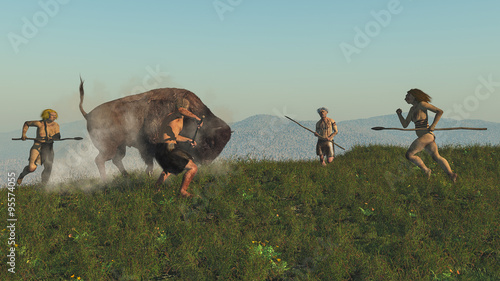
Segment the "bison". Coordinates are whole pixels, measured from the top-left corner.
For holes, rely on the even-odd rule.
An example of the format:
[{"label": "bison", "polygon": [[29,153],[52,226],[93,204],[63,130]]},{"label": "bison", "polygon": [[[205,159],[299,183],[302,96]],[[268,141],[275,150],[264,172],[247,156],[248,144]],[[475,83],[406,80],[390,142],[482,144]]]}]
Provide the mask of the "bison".
[{"label": "bison", "polygon": [[[190,111],[199,117],[204,116],[203,125],[196,134],[196,146],[192,148],[189,144],[179,143],[180,147],[192,155],[196,163],[209,163],[219,155],[231,137],[231,129],[224,121],[214,115],[206,105],[193,93],[185,89],[171,88],[163,88],[151,90],[143,93],[128,96],[101,104],[87,114],[83,108],[83,101],[84,95],[83,82],[80,78],[80,99],[79,108],[87,123],[87,129],[94,145],[99,151],[95,161],[102,179],[106,179],[105,162],[111,160],[123,175],[127,175],[122,160],[126,153],[126,147],[136,147],[147,166],[146,171],[151,176],[153,169],[153,162],[155,151],[155,146],[159,141],[162,134],[161,129],[167,116],[177,110],[175,101],[179,99],[188,99],[190,106]],[[197,124],[194,119],[186,118],[181,134],[192,139],[197,129]]]}]

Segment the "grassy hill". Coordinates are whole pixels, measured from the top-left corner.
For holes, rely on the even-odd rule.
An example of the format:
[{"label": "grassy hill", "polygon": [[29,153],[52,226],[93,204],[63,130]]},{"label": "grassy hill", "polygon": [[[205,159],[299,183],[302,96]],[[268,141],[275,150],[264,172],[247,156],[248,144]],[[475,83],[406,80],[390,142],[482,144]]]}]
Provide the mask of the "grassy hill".
[{"label": "grassy hill", "polygon": [[[58,185],[47,190],[37,186],[23,186],[15,189],[16,241],[15,275],[9,272],[7,239],[12,235],[9,229],[0,230],[1,249],[0,280],[322,280],[500,280],[500,188],[500,146],[443,147],[440,152],[459,176],[456,184],[451,184],[440,168],[424,153],[420,154],[433,172],[431,179],[427,179],[404,159],[405,149],[391,146],[359,146],[334,160],[333,164],[323,168],[317,161],[290,161],[286,162],[234,160],[201,167],[190,188],[200,198],[184,199],[178,196],[181,176],[171,177],[159,192],[152,186],[155,180],[136,173],[128,178],[118,177],[105,184],[95,179],[83,179]],[[0,213],[6,218],[9,211],[7,205],[8,189],[0,189]]]}]

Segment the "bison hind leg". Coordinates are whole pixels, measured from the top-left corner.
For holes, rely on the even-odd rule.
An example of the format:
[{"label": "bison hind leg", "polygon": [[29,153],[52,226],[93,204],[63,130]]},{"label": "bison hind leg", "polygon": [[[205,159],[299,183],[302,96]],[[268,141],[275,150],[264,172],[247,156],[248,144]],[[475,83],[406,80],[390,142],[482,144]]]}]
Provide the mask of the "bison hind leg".
[{"label": "bison hind leg", "polygon": [[95,161],[96,164],[102,180],[106,180],[106,175],[105,162],[111,159],[111,157],[107,156],[102,152],[100,151],[98,155],[96,156]]},{"label": "bison hind leg", "polygon": [[117,167],[123,176],[128,176],[128,174],[123,164],[122,160],[125,156],[126,152],[126,149],[125,145],[122,145],[118,147],[112,159],[113,164]]}]

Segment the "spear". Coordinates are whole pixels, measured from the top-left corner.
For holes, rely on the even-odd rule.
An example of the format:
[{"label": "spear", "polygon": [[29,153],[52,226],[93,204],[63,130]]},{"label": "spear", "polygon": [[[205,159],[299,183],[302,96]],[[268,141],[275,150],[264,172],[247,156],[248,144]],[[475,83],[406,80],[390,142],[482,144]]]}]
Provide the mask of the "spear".
[{"label": "spear", "polygon": [[[55,139],[51,139],[54,141],[71,140],[81,140],[84,138],[80,137],[74,137],[72,138],[67,138]],[[47,139],[41,138],[26,138],[26,140],[35,140],[42,141]],[[12,140],[22,140],[22,138],[12,138]]]},{"label": "spear", "polygon": [[[427,131],[430,129],[426,128],[417,128],[413,129],[393,128],[377,127],[373,127],[370,129],[379,131],[382,130],[390,130],[409,131]],[[487,128],[483,128],[465,127],[451,127],[449,128],[437,128],[433,131],[444,130],[487,130]]]},{"label": "spear", "polygon": [[[313,134],[317,133],[304,126],[299,123],[291,118],[287,116],[284,116],[301,127],[313,133]],[[331,142],[340,148],[344,150],[346,149],[336,143],[332,140]],[[327,139],[320,137],[320,139],[327,140]]]},{"label": "spear", "polygon": [[205,115],[203,115],[197,127],[193,137],[192,139],[194,142],[197,135],[198,131],[200,127],[199,128],[199,124],[203,123],[203,119],[205,118]]}]

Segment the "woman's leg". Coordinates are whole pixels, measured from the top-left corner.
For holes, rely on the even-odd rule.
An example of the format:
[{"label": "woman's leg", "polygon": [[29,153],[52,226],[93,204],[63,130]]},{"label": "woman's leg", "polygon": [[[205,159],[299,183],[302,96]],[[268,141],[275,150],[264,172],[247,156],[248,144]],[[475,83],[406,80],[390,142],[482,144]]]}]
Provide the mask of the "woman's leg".
[{"label": "woman's leg", "polygon": [[436,161],[440,166],[447,174],[453,182],[455,182],[457,177],[457,174],[452,172],[452,171],[448,162],[446,159],[439,155],[437,144],[436,144],[434,140],[433,142],[429,144],[425,147],[426,151],[430,154],[434,161]]},{"label": "woman's leg", "polygon": [[416,139],[410,146],[405,155],[407,159],[416,165],[429,177],[430,177],[432,171],[425,165],[421,158],[416,155],[417,153],[421,151],[430,143],[434,141],[434,136],[430,134],[426,134]]}]

